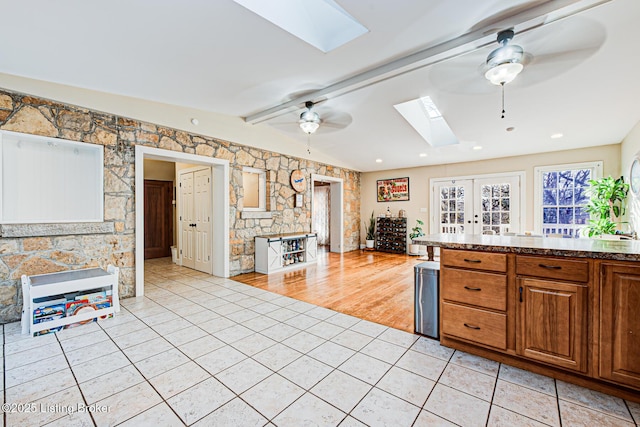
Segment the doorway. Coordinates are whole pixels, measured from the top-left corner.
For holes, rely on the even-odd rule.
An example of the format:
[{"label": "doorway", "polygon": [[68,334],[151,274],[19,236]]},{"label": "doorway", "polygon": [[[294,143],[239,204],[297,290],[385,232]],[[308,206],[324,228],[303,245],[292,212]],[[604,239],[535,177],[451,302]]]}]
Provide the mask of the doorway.
[{"label": "doorway", "polygon": [[331,197],[331,187],[328,182],[314,181],[313,184],[313,221],[312,230],[317,233],[317,244],[319,250],[326,251],[330,246],[331,205],[330,201]]},{"label": "doorway", "polygon": [[[328,247],[330,252],[343,253],[343,180],[340,178],[325,176],[316,174],[312,174],[311,178],[312,186],[311,199],[312,197],[312,231],[319,231],[315,229],[316,222],[321,223],[326,219],[328,230]],[[316,219],[316,204],[322,204],[324,203],[320,198],[317,202],[315,193],[316,183],[318,187],[328,185],[329,189],[327,194],[328,200],[328,217],[323,217],[322,213]]]},{"label": "doorway", "polygon": [[221,159],[155,148],[135,145],[135,216],[136,220],[135,235],[135,281],[136,285],[135,296],[144,296],[144,234],[145,226],[144,203],[144,160],[148,159],[179,163],[185,163],[210,168],[212,186],[209,198],[211,206],[211,232],[206,245],[210,252],[210,256],[211,274],[221,277],[229,277],[229,164],[228,160]]},{"label": "doorway", "polygon": [[171,247],[173,243],[173,182],[169,181],[149,180],[145,179],[144,184],[144,213],[145,219],[144,242],[144,260],[171,256]]},{"label": "doorway", "polygon": [[431,210],[432,214],[430,227],[431,233],[471,234],[490,234],[501,235],[505,233],[516,233],[520,232],[522,220],[521,190],[524,173],[490,175],[479,177],[470,177],[435,179],[431,179]]}]

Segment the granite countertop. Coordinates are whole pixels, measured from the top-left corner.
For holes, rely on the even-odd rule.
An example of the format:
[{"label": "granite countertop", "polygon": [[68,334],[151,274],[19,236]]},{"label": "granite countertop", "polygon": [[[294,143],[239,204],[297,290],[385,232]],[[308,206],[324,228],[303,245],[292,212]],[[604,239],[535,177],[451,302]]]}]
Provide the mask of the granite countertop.
[{"label": "granite countertop", "polygon": [[276,239],[285,238],[302,237],[310,235],[315,235],[318,233],[314,232],[292,232],[288,233],[283,233],[275,234],[263,235],[255,236],[259,238]]},{"label": "granite countertop", "polygon": [[630,261],[640,261],[640,241],[636,240],[575,239],[563,238],[527,237],[484,235],[445,234],[435,234],[422,237],[412,240],[416,244],[452,249],[478,250],[492,252],[563,256]]}]

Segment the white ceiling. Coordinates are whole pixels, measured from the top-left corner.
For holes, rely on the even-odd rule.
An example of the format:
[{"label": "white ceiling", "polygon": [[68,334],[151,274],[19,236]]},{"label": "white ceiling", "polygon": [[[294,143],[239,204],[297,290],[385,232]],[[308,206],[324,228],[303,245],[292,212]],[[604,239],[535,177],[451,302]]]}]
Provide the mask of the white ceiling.
[{"label": "white ceiling", "polygon": [[[614,0],[553,23],[554,12],[534,20],[522,19],[522,9],[563,2],[538,0],[337,0],[339,4],[370,31],[332,52],[323,53],[230,0],[115,0],[107,2],[76,0],[1,0],[4,40],[0,47],[0,73],[203,110],[235,117],[247,117],[281,104],[304,93],[320,90],[379,66],[446,42],[453,46],[469,40],[462,48],[439,55],[454,57],[431,65],[416,64],[417,69],[403,68],[404,73],[359,88],[329,92],[316,107],[324,122],[319,131],[311,136],[311,156],[320,151],[357,170],[369,171],[466,161],[618,143],[640,119],[638,72],[640,61],[636,44],[640,38],[640,2],[636,0]],[[494,47],[495,31],[514,25],[516,32],[514,41],[533,57],[519,77],[506,87],[506,118],[500,119],[500,88],[487,82],[478,68]],[[431,96],[461,143],[455,146],[429,147],[392,106],[425,95]],[[277,117],[247,126],[264,127],[281,132],[294,154],[308,142],[296,122],[303,106],[301,101],[294,109],[286,109]],[[598,0],[574,0],[573,8],[591,5]],[[476,46],[484,46],[461,56],[453,54]],[[235,141],[260,147],[259,140]],[[550,139],[551,133],[563,132],[563,139]],[[349,124],[341,129],[331,127],[332,123]]]}]

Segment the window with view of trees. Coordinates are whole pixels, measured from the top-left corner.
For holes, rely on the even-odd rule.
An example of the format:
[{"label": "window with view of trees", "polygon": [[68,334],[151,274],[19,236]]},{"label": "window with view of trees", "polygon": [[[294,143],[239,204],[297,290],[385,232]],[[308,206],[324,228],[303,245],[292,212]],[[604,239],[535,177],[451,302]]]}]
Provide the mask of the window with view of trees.
[{"label": "window with view of trees", "polygon": [[601,177],[602,162],[592,162],[592,163],[561,165],[541,167],[535,168],[535,191],[536,195],[535,212],[536,228],[544,235],[561,235],[574,238],[579,237],[580,230],[585,227],[589,219],[589,214],[583,209],[589,199],[587,192],[589,185],[589,180]]}]

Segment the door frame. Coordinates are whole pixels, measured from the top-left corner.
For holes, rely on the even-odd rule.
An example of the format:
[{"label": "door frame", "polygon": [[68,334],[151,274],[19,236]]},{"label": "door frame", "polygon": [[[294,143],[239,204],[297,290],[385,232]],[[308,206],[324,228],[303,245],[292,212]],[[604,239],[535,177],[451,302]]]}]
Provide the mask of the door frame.
[{"label": "door frame", "polygon": [[489,178],[498,178],[507,176],[511,177],[518,176],[520,181],[519,196],[519,205],[520,227],[524,229],[526,222],[526,175],[525,171],[515,171],[511,172],[506,172],[486,174],[450,177],[432,178],[429,179],[429,226],[430,234],[439,233],[439,222],[435,214],[435,203],[439,203],[439,200],[436,200],[436,195],[434,191],[434,186],[436,182],[445,181],[468,180],[474,181],[475,180]]},{"label": "door frame", "polygon": [[143,146],[135,145],[135,217],[136,221],[135,236],[135,296],[144,296],[144,159],[149,159],[209,166],[211,170],[213,183],[211,195],[212,211],[213,218],[212,225],[211,253],[216,255],[212,257],[212,274],[221,277],[229,277],[229,172],[230,168],[228,160]]},{"label": "door frame", "polygon": [[311,174],[311,214],[312,212],[311,225],[314,221],[313,215],[314,209],[314,192],[313,190],[315,181],[330,183],[330,252],[343,253],[344,244],[343,243],[344,233],[343,218],[344,214],[343,209],[343,191],[344,183],[342,178],[333,177],[316,174]]}]

